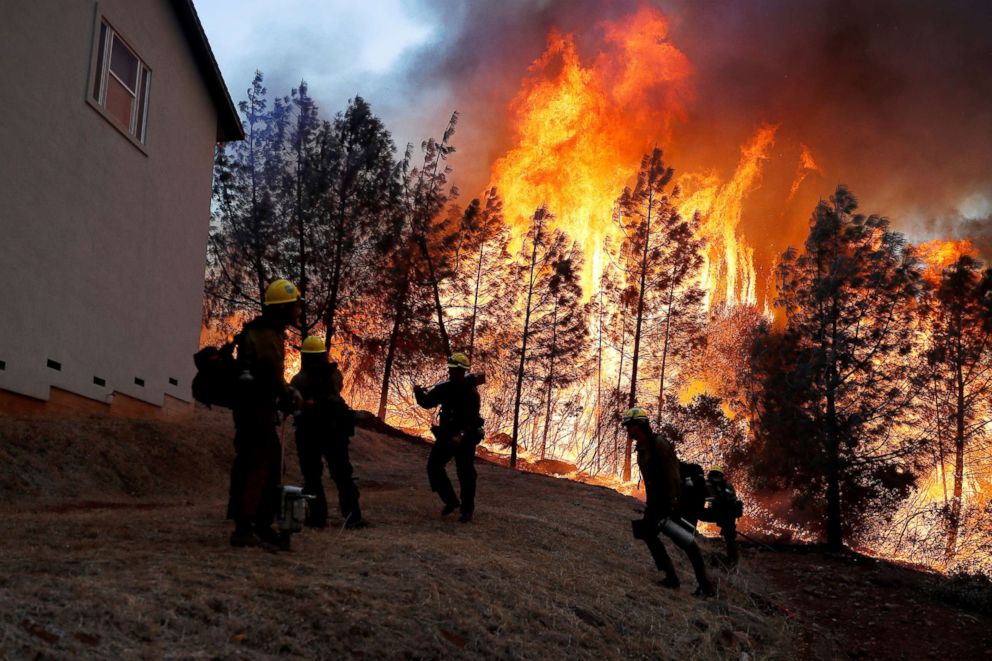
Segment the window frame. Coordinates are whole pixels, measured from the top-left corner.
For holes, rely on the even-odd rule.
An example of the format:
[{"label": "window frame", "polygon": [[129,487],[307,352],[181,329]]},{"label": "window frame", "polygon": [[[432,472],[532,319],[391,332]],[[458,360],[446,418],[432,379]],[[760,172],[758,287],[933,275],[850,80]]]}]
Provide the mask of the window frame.
[{"label": "window frame", "polygon": [[[151,86],[153,78],[153,70],[132,45],[132,41],[113,24],[97,7],[94,18],[90,67],[91,74],[88,78],[85,101],[147,157],[148,131],[148,119],[151,96]],[[130,94],[131,90],[111,68],[112,52],[115,38],[137,62],[136,89],[132,97],[132,107],[129,125],[125,127],[106,106],[108,80],[111,75]]]}]

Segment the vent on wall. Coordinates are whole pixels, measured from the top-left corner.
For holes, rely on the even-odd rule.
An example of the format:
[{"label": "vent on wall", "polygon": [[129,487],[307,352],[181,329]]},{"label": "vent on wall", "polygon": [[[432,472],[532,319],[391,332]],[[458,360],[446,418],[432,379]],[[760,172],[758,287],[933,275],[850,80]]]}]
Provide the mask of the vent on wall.
[{"label": "vent on wall", "polygon": [[168,380],[170,385],[174,386],[178,386],[179,384],[178,380],[175,378],[171,377],[170,376]]},{"label": "vent on wall", "polygon": [[6,366],[6,365],[5,361],[1,360],[0,361],[0,370],[5,370]]},{"label": "vent on wall", "polygon": [[94,375],[93,379],[93,383],[98,386],[103,387],[107,386],[106,385],[106,380],[100,377]]},{"label": "vent on wall", "polygon": [[61,371],[61,363],[51,359],[47,359],[47,367],[57,371]]},{"label": "vent on wall", "polygon": [[144,387],[145,383],[144,379],[135,376],[134,383],[139,386]]}]

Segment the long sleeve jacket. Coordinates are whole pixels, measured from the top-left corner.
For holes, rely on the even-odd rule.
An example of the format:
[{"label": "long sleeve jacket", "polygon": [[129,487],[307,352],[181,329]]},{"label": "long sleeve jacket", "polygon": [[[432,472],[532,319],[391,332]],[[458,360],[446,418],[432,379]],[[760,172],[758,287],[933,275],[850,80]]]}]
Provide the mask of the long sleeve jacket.
[{"label": "long sleeve jacket", "polygon": [[681,484],[678,461],[674,449],[670,443],[660,435],[654,435],[651,439],[637,445],[637,460],[645,486],[647,500],[644,518],[659,521],[669,515],[678,502]]},{"label": "long sleeve jacket", "polygon": [[238,364],[251,375],[250,386],[247,390],[246,404],[257,406],[276,406],[276,402],[286,399],[289,390],[284,377],[285,355],[285,332],[283,327],[274,323],[261,315],[245,325],[238,342]]},{"label": "long sleeve jacket", "polygon": [[302,408],[297,420],[299,430],[304,433],[326,433],[351,436],[352,428],[351,411],[340,394],[343,383],[343,376],[335,363],[323,363],[305,367],[293,377],[291,384],[300,394],[303,400]]},{"label": "long sleeve jacket", "polygon": [[483,423],[480,413],[481,402],[478,391],[473,380],[468,377],[460,383],[448,381],[442,382],[425,391],[417,390],[415,394],[418,405],[427,409],[441,406],[439,429],[440,433],[450,438],[463,433],[474,437]]}]

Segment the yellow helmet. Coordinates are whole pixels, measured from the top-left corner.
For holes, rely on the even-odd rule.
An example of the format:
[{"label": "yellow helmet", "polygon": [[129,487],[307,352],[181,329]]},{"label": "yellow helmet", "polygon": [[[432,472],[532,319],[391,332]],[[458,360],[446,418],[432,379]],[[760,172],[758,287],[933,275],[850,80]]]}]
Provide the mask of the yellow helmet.
[{"label": "yellow helmet", "polygon": [[317,336],[307,336],[304,341],[301,348],[301,353],[306,354],[319,354],[326,353],[327,350],[323,340]]},{"label": "yellow helmet", "polygon": [[447,365],[450,368],[458,368],[466,370],[470,369],[470,362],[468,357],[463,353],[455,353],[448,358]]},{"label": "yellow helmet", "polygon": [[277,279],[268,286],[265,293],[264,300],[264,305],[273,305],[289,303],[300,300],[301,296],[299,289],[291,281],[284,279]]},{"label": "yellow helmet", "polygon": [[718,473],[722,475],[725,472],[722,466],[716,465],[712,466],[710,466],[707,473]]},{"label": "yellow helmet", "polygon": [[622,421],[622,426],[627,426],[636,423],[645,423],[649,421],[649,417],[647,411],[643,408],[635,406],[627,411],[624,415]]}]

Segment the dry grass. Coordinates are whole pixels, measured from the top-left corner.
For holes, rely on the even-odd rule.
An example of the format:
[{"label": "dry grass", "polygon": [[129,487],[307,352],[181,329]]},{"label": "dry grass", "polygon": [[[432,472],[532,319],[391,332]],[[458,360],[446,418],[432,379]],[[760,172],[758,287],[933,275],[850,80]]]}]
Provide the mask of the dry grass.
[{"label": "dry grass", "polygon": [[95,420],[78,423],[0,420],[0,492],[4,497],[7,526],[0,566],[0,651],[6,657],[265,657],[279,655],[331,658],[657,658],[661,659],[790,658],[790,634],[761,596],[766,588],[746,569],[731,574],[714,569],[721,597],[705,601],[689,596],[694,580],[680,553],[673,553],[685,583],[681,593],[660,588],[647,550],[628,533],[636,501],[606,489],[481,464],[476,522],[465,526],[438,516],[439,504],[425,482],[426,447],[360,430],[352,448],[366,512],[374,526],[362,531],[306,532],[295,537],[292,553],[271,554],[259,549],[233,549],[227,545],[228,523],[223,520],[231,428],[222,415],[204,412],[191,425]]}]

